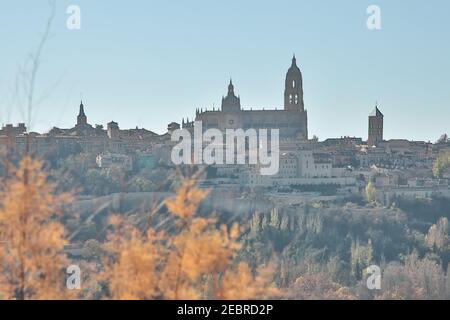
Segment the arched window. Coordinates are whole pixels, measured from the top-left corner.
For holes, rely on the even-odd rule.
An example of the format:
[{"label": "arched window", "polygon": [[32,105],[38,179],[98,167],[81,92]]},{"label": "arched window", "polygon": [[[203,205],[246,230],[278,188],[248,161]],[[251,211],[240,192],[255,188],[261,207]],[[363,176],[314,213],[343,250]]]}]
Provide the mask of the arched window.
[{"label": "arched window", "polygon": [[295,88],[296,84],[296,82],[294,79],[292,82],[292,88]]},{"label": "arched window", "polygon": [[295,94],[295,103],[297,106],[298,102],[298,94]]},{"label": "arched window", "polygon": [[289,102],[291,105],[293,101],[293,97],[291,93],[289,96]]}]

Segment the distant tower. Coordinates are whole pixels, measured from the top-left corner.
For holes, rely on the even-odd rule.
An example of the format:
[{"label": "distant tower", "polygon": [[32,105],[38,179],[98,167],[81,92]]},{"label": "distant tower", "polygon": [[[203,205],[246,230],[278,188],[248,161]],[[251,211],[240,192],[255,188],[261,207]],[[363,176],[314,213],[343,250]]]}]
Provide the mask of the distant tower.
[{"label": "distant tower", "polygon": [[377,104],[374,110],[369,116],[369,123],[368,144],[370,146],[375,146],[379,143],[383,141],[383,129],[384,115],[382,114],[378,108]]},{"label": "distant tower", "polygon": [[241,110],[240,97],[237,97],[234,92],[234,86],[231,79],[228,88],[228,92],[227,96],[222,98],[222,111],[225,112],[234,112],[239,111]]},{"label": "distant tower", "polygon": [[296,59],[294,54],[292,61],[292,64],[288,71],[286,75],[284,97],[284,109],[291,111],[304,111],[303,90],[303,83],[302,76],[301,72],[296,63]]},{"label": "distant tower", "polygon": [[118,123],[112,121],[107,124],[107,134],[109,138],[110,139],[114,140],[119,138],[120,131]]},{"label": "distant tower", "polygon": [[88,124],[87,123],[87,118],[84,111],[84,106],[82,100],[79,109],[79,113],[77,117],[77,126],[84,125]]},{"label": "distant tower", "polygon": [[172,134],[175,130],[179,130],[180,128],[180,124],[179,124],[175,122],[170,122],[172,123],[168,124],[167,130],[169,134]]}]

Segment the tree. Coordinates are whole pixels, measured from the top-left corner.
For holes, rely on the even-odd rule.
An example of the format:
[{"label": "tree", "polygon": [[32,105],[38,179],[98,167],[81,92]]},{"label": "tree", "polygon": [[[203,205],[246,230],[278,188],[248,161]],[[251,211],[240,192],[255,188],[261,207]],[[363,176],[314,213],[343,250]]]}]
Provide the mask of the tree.
[{"label": "tree", "polygon": [[196,179],[185,179],[181,184],[173,198],[166,199],[165,203],[174,220],[174,229],[169,232],[161,231],[150,228],[143,232],[117,216],[112,217],[111,224],[114,228],[108,237],[108,241],[105,247],[111,254],[103,261],[104,269],[100,276],[100,280],[105,282],[111,297],[115,299],[203,299],[207,298],[218,299],[257,299],[276,296],[280,293],[271,283],[270,267],[262,267],[255,273],[244,263],[235,264],[234,258],[241,245],[238,240],[240,229],[237,223],[230,227],[223,225],[217,227],[216,219],[195,217],[198,206],[207,195],[207,191],[196,188]]},{"label": "tree", "polygon": [[447,134],[442,134],[438,140],[436,142],[437,144],[444,143],[448,143],[449,139]]},{"label": "tree", "polygon": [[365,246],[360,244],[358,240],[352,243],[351,250],[351,273],[354,279],[358,280],[362,278],[364,271],[372,264],[373,256],[373,251],[372,242],[369,238],[367,246]]},{"label": "tree", "polygon": [[68,264],[63,248],[66,242],[64,238],[64,227],[57,219],[62,207],[70,198],[67,194],[59,195],[54,195],[54,186],[47,181],[47,175],[42,169],[42,162],[33,159],[29,156],[24,156],[19,165],[5,182],[0,194],[0,297],[8,299],[59,299],[66,296],[65,289],[64,271]]},{"label": "tree", "polygon": [[150,192],[154,190],[155,189],[155,185],[152,181],[141,176],[135,176],[130,179],[130,180],[127,187],[127,191],[130,192]]},{"label": "tree", "polygon": [[85,193],[89,194],[100,195],[105,195],[113,193],[116,193],[121,191],[123,171],[117,168],[112,167],[112,168],[99,169],[97,168],[89,169],[86,173],[84,177],[84,185],[83,185]]},{"label": "tree", "polygon": [[438,220],[436,224],[435,224],[430,227],[426,237],[425,238],[426,245],[432,248],[443,249],[445,245],[446,245],[448,241],[448,237],[449,223],[447,217],[443,217]]},{"label": "tree", "polygon": [[450,153],[448,152],[444,152],[446,153],[441,153],[436,160],[433,166],[432,173],[433,171],[433,176],[436,178],[442,178],[446,169],[450,168]]},{"label": "tree", "polygon": [[366,186],[365,190],[366,196],[366,200],[370,203],[376,202],[376,190],[372,182],[370,181],[369,181]]},{"label": "tree", "polygon": [[351,293],[349,289],[333,281],[331,277],[327,273],[321,272],[310,272],[297,278],[294,284],[288,289],[288,295],[290,299],[305,300],[354,300],[356,297]]},{"label": "tree", "polygon": [[407,300],[418,299],[422,300],[427,299],[436,299],[441,300],[446,298],[446,289],[445,272],[440,264],[426,257],[419,259],[417,252],[413,253],[404,257],[402,265],[394,262],[387,265],[382,274],[382,288],[375,299],[391,299]]}]

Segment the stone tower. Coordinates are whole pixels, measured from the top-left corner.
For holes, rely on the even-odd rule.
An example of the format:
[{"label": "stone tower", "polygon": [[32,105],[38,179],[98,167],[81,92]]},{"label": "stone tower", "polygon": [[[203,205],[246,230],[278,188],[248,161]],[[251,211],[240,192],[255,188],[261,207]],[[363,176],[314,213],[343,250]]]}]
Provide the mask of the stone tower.
[{"label": "stone tower", "polygon": [[225,112],[236,112],[241,110],[240,97],[237,97],[234,92],[234,86],[231,79],[228,88],[228,93],[226,97],[222,97],[222,111]]},{"label": "stone tower", "polygon": [[369,125],[368,142],[367,142],[369,146],[375,146],[379,143],[383,141],[383,129],[384,115],[379,111],[377,104],[374,110],[369,116]]},{"label": "stone tower", "polygon": [[77,126],[84,125],[88,124],[87,123],[87,118],[84,111],[84,106],[82,100],[79,109],[79,113],[77,117]]},{"label": "stone tower", "polygon": [[292,64],[288,71],[286,75],[284,97],[284,109],[288,111],[304,111],[303,90],[303,81],[301,72],[296,63],[296,59],[294,54],[292,61]]},{"label": "stone tower", "polygon": [[112,121],[107,124],[107,134],[109,138],[109,139],[114,140],[119,138],[120,132],[119,126],[117,122]]}]

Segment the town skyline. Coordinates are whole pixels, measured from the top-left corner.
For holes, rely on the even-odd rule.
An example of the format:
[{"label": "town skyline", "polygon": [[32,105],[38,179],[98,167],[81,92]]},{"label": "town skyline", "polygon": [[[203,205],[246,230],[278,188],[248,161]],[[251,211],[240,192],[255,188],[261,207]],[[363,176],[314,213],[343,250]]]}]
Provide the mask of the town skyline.
[{"label": "town skyline", "polygon": [[[378,3],[382,11],[383,22],[381,31],[371,31],[366,28],[366,9],[369,2],[356,5],[348,1],[327,6],[286,1],[280,4],[263,3],[254,10],[255,3],[238,4],[232,1],[225,4],[209,5],[201,1],[175,7],[168,5],[140,2],[123,10],[136,15],[134,21],[124,18],[123,23],[110,23],[120,20],[120,10],[101,1],[94,3],[79,1],[82,17],[81,30],[66,30],[66,8],[70,1],[58,1],[52,35],[43,54],[38,92],[42,93],[57,83],[47,98],[37,109],[33,131],[46,132],[54,126],[70,127],[82,96],[92,123],[105,124],[113,119],[125,128],[143,127],[162,134],[171,121],[181,122],[182,117],[195,117],[195,108],[218,108],[231,76],[244,108],[263,109],[282,108],[283,73],[289,64],[288,60],[295,51],[305,79],[305,106],[309,113],[310,136],[316,135],[322,140],[330,137],[351,136],[367,138],[367,117],[377,102],[386,117],[385,138],[434,141],[447,131],[450,95],[446,78],[450,71],[448,58],[450,47],[440,40],[450,29],[444,18],[448,2],[440,1],[431,7],[414,0],[408,7],[408,16],[404,12],[404,6],[383,1]],[[10,45],[4,47],[0,79],[0,122],[4,124],[23,122],[19,106],[10,93],[19,66],[38,42],[49,9],[45,1],[27,4],[30,10],[20,10],[20,2],[6,4],[11,14],[2,18],[4,25],[0,34]],[[169,23],[159,16],[169,12],[175,22]],[[255,28],[262,20],[273,21],[271,25]],[[216,11],[232,13],[228,15],[216,15]],[[101,14],[107,8],[108,15]]]},{"label": "town skyline", "polygon": [[147,0],[121,1],[99,0],[14,0],[1,3],[0,106],[0,300],[113,300],[174,301],[161,307],[166,318],[245,316],[273,318],[298,312],[295,302],[278,306],[278,301],[450,300],[450,59],[449,24],[450,1],[343,0],[339,1],[285,0],[167,1]]}]

